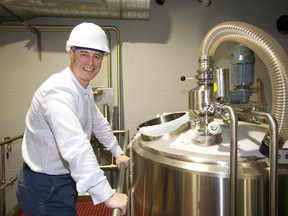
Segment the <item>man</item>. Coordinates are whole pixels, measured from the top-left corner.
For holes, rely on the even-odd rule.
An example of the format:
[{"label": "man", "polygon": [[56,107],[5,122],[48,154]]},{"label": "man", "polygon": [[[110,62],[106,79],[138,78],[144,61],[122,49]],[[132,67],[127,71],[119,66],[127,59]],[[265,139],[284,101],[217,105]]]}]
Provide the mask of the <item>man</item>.
[{"label": "man", "polygon": [[95,105],[91,89],[89,83],[99,72],[104,55],[110,52],[106,34],[100,27],[92,23],[82,23],[75,27],[71,32],[65,48],[70,54],[70,66],[59,73],[53,75],[41,85],[34,95],[31,105],[26,117],[26,126],[23,139],[22,150],[24,165],[20,172],[16,194],[20,206],[27,216],[76,216],[76,199],[78,194],[90,194],[95,205],[104,202],[108,208],[121,208],[122,215],[126,214],[128,200],[126,194],[114,193],[110,185],[99,166],[90,143],[90,139],[92,132],[104,146],[106,150],[110,151],[116,159],[118,168],[122,162],[128,167],[129,159],[120,148],[109,124]]}]

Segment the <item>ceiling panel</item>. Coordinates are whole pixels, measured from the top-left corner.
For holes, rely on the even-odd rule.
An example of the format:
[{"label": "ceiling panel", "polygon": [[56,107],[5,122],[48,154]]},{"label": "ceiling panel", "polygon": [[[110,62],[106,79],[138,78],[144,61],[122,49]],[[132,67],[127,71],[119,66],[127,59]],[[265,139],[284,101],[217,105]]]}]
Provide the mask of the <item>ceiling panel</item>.
[{"label": "ceiling panel", "polygon": [[54,17],[77,18],[91,18],[114,19],[148,20],[150,16],[150,0],[0,0],[0,23],[3,23],[7,21],[26,21],[38,17]]}]

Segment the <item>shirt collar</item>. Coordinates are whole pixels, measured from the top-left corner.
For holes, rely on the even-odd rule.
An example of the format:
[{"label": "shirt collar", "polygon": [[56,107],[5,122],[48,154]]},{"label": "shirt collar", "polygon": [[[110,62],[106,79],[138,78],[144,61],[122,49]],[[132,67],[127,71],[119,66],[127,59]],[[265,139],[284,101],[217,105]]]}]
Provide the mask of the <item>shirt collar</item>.
[{"label": "shirt collar", "polygon": [[83,87],[76,78],[75,76],[69,67],[68,66],[66,70],[70,73],[69,74],[73,81],[76,85],[78,89],[82,92],[83,92],[83,94],[87,95],[91,94],[92,90],[92,86],[91,88],[90,83],[85,90],[85,88],[83,88]]}]

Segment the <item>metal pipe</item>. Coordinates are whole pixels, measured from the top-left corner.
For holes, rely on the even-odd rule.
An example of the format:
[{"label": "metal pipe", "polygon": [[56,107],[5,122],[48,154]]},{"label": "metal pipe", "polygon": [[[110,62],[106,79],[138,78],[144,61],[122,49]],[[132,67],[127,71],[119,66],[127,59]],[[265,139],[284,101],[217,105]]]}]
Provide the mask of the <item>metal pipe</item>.
[{"label": "metal pipe", "polygon": [[23,134],[20,135],[12,138],[5,139],[7,138],[2,139],[4,140],[2,142],[1,140],[0,146],[7,144],[9,144],[13,142],[14,141],[19,140],[17,139],[22,139],[23,138]]},{"label": "metal pipe", "polygon": [[237,181],[238,177],[237,173],[238,169],[237,153],[238,147],[238,138],[237,127],[238,123],[237,116],[233,108],[230,106],[224,105],[223,109],[228,111],[230,115],[230,166],[230,204],[231,202],[230,209],[230,215],[232,216],[236,216],[237,208],[236,210],[237,204]]},{"label": "metal pipe", "polygon": [[117,58],[117,96],[118,114],[118,128],[119,130],[123,128],[124,128],[124,122],[122,122],[122,75],[121,70],[122,72],[121,57],[122,59],[121,55],[120,36],[120,32],[118,28],[109,26],[102,27],[107,30],[114,31],[116,34],[116,40]]},{"label": "metal pipe", "polygon": [[8,182],[6,181],[5,180],[5,184],[0,187],[0,192],[10,185],[11,185],[18,179],[17,175],[15,178],[11,178]]},{"label": "metal pipe", "polygon": [[1,156],[0,154],[1,159],[0,176],[0,212],[0,216],[5,216],[6,214],[6,191],[1,189],[3,189],[6,188],[10,183],[7,185],[6,180],[6,176],[5,169],[6,171],[5,164],[5,145],[7,144],[11,144],[12,142],[17,140],[23,138],[23,134],[20,135],[12,138],[9,137],[3,138],[0,144],[0,150]]},{"label": "metal pipe", "polygon": [[[0,146],[1,159],[0,178],[0,186],[5,183],[5,178],[6,180],[5,173],[5,149],[3,144],[2,146]],[[0,216],[5,216],[6,212],[6,202],[5,195],[6,197],[5,191],[0,191]]]},{"label": "metal pipe", "polygon": [[103,169],[113,169],[117,168],[117,165],[115,165],[111,163],[110,165],[101,165],[100,168]]},{"label": "metal pipe", "polygon": [[103,114],[104,116],[110,124],[113,122],[110,122],[110,117],[109,108],[109,104],[105,103],[104,105],[103,103]]},{"label": "metal pipe", "polygon": [[230,128],[231,132],[230,137],[231,146],[230,144],[230,200],[231,204],[230,215],[232,216],[236,215],[237,193],[237,169],[238,171],[237,154],[238,145],[237,142],[238,138],[236,125],[238,124],[235,112],[266,119],[270,127],[271,152],[269,155],[270,172],[269,175],[269,206],[270,216],[278,215],[278,174],[277,169],[278,159],[277,154],[278,156],[278,129],[276,120],[271,114],[263,112],[251,111],[244,111],[240,109],[235,109],[235,111],[232,107],[225,105],[223,108],[229,112],[231,121]]},{"label": "metal pipe", "polygon": [[[118,181],[118,185],[116,189],[116,192],[119,193],[123,193],[125,179],[125,175],[126,169],[125,164],[121,164],[119,172]],[[129,137],[129,133],[127,130],[125,133],[124,143],[124,147],[123,149],[124,155],[126,155],[128,142]],[[121,210],[119,209],[113,209],[112,214],[112,216],[120,216],[121,214]],[[128,208],[127,209],[128,211]]]},{"label": "metal pipe", "polygon": [[278,126],[276,120],[274,116],[268,113],[263,112],[251,111],[250,112],[241,110],[236,108],[236,112],[240,112],[245,114],[246,115],[254,116],[262,118],[265,118],[268,122],[270,130],[270,147],[269,162],[270,166],[269,179],[269,201],[270,209],[269,207],[270,215],[271,216],[277,216],[278,214]]},{"label": "metal pipe", "polygon": [[[125,133],[130,133],[126,130],[113,130],[113,133],[116,134],[125,134],[123,135],[127,136],[129,135]],[[128,138],[125,137],[126,140],[123,141],[127,141]]]},{"label": "metal pipe", "polygon": [[[118,192],[121,193],[123,192],[125,176],[125,164],[121,164],[120,171],[119,170],[118,186],[116,190],[117,194]],[[112,214],[112,216],[117,216],[121,215],[121,209],[113,209]]]},{"label": "metal pipe", "polygon": [[[108,59],[107,62],[107,72],[108,82],[108,86],[106,87],[111,88],[112,86],[112,68],[111,70],[112,66],[111,68],[112,60],[112,56],[111,54],[106,58]],[[109,43],[109,47],[111,47],[111,36],[110,32],[106,30],[105,32],[106,32],[108,39]],[[116,42],[117,44],[117,41]]]},{"label": "metal pipe", "polygon": [[[127,148],[129,151],[130,161],[131,161],[129,169],[129,174],[127,178],[128,179],[127,182],[127,188],[131,188],[133,187],[132,182],[133,184],[133,170],[132,163],[133,159],[132,148],[129,148],[129,143]],[[130,212],[132,216],[134,215],[134,206],[133,191],[131,190],[129,190],[128,193],[129,200],[128,201],[129,207],[128,205],[129,209],[129,213]]]}]

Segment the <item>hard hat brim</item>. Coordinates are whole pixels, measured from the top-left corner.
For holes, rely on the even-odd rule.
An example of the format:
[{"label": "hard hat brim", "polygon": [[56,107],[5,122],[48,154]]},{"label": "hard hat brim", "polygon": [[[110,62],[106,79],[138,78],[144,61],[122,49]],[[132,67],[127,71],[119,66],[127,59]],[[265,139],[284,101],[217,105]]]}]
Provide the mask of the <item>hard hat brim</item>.
[{"label": "hard hat brim", "polygon": [[105,51],[91,48],[84,47],[74,46],[69,49],[74,50],[88,50],[95,51],[99,53],[103,54],[107,53]]}]

